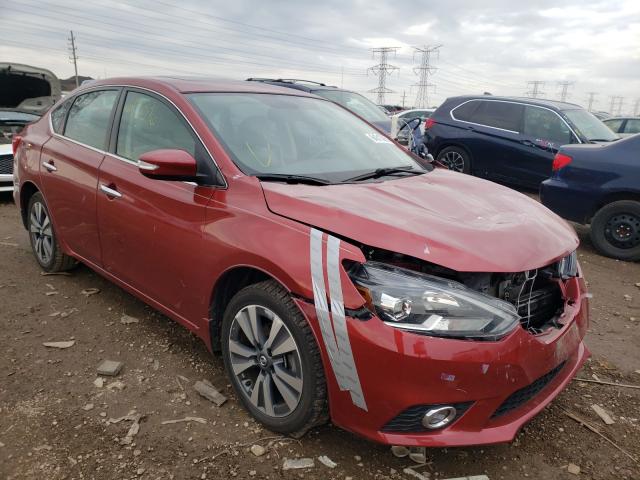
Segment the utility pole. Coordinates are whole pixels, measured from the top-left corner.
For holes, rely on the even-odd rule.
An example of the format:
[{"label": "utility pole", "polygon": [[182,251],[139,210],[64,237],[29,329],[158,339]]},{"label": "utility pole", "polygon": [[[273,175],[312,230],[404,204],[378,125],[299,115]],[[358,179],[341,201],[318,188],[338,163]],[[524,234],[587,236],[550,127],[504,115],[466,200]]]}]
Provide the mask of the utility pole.
[{"label": "utility pole", "polygon": [[535,80],[533,81],[529,81],[528,80],[527,85],[532,87],[530,91],[525,92],[526,95],[533,98],[537,98],[545,93],[540,89],[545,86],[545,81]]},{"label": "utility pole", "polygon": [[588,111],[592,111],[593,110],[593,106],[596,102],[595,98],[598,93],[599,92],[587,92],[588,96]]},{"label": "utility pole", "polygon": [[377,55],[379,56],[379,64],[369,68],[367,71],[371,71],[374,75],[378,76],[378,87],[368,91],[372,93],[377,93],[376,103],[380,105],[385,104],[385,94],[394,92],[386,87],[386,78],[389,73],[399,69],[399,67],[388,64],[388,57],[390,53],[395,54],[399,47],[382,47],[380,48],[371,48],[373,57]]},{"label": "utility pole", "polygon": [[402,100],[402,106],[404,110],[405,107],[406,91],[404,90],[403,89]]},{"label": "utility pole", "polygon": [[414,67],[413,71],[419,78],[419,82],[411,86],[418,86],[418,92],[416,97],[415,106],[417,108],[425,108],[429,106],[429,88],[434,87],[435,89],[435,84],[429,82],[429,76],[434,74],[437,69],[431,65],[432,55],[435,55],[439,57],[439,50],[443,45],[439,45],[435,46],[414,47],[414,60],[417,53],[421,55],[420,66]]},{"label": "utility pole", "polygon": [[75,41],[76,40],[73,31],[70,31],[69,44],[69,50],[70,56],[69,58],[72,62],[74,66],[75,76],[75,82],[77,88],[79,85],[77,62],[78,59],[76,46]]},{"label": "utility pole", "polygon": [[636,99],[634,107],[634,116],[636,116],[640,115],[640,98],[639,98],[637,99]]},{"label": "utility pole", "polygon": [[565,102],[568,96],[568,88],[574,84],[574,82],[564,81],[561,82],[557,82],[557,85],[561,87],[560,100],[560,101]]}]

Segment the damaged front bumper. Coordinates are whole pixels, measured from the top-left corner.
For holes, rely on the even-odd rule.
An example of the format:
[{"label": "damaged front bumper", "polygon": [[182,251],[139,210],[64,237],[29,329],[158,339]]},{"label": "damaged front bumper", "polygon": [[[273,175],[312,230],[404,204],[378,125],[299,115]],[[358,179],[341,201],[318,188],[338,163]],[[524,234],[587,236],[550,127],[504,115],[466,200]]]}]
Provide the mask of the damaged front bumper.
[{"label": "damaged front bumper", "polygon": [[[338,426],[378,442],[397,445],[441,447],[487,444],[511,441],[521,427],[558,395],[574,376],[590,355],[582,340],[588,327],[588,299],[583,278],[575,277],[566,281],[567,301],[558,326],[536,334],[519,327],[499,341],[480,341],[449,339],[426,336],[391,327],[375,316],[366,320],[351,318],[347,320],[349,336],[367,409],[354,406],[348,391],[341,391],[330,367],[326,368],[332,421]],[[436,430],[426,430],[420,421],[426,408],[441,405],[455,405],[459,415],[446,427]],[[314,306],[302,300],[296,301],[320,339]],[[326,351],[322,348],[325,367],[330,365]]]}]

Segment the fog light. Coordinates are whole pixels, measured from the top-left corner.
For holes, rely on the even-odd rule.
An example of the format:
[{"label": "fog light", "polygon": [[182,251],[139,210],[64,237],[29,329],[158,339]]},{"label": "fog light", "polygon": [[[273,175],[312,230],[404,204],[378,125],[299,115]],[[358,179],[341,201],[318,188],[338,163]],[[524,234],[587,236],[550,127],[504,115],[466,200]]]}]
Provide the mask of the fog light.
[{"label": "fog light", "polygon": [[456,417],[457,413],[456,408],[452,406],[445,406],[431,409],[426,412],[422,420],[422,425],[428,429],[437,429],[442,428],[449,424]]}]

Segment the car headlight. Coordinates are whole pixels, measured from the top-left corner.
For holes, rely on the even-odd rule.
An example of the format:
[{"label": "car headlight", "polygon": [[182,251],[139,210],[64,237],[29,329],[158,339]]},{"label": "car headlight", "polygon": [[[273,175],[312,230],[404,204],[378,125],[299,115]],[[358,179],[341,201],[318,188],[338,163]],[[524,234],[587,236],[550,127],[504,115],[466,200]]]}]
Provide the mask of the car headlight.
[{"label": "car headlight", "polygon": [[394,327],[433,336],[495,340],[512,331],[519,323],[520,318],[514,305],[494,297],[473,290],[460,283],[446,279],[376,262],[369,262],[350,269],[350,277],[367,302],[368,307],[388,325]]}]

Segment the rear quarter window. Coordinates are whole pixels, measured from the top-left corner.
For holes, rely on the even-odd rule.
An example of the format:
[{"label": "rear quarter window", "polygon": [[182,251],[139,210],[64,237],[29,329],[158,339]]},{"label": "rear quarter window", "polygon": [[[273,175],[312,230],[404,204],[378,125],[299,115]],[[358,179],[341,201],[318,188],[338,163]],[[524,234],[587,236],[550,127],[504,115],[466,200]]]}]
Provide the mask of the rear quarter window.
[{"label": "rear quarter window", "polygon": [[520,104],[501,101],[475,100],[459,106],[452,111],[456,119],[476,124],[510,131],[519,132],[523,113],[524,106]]}]

